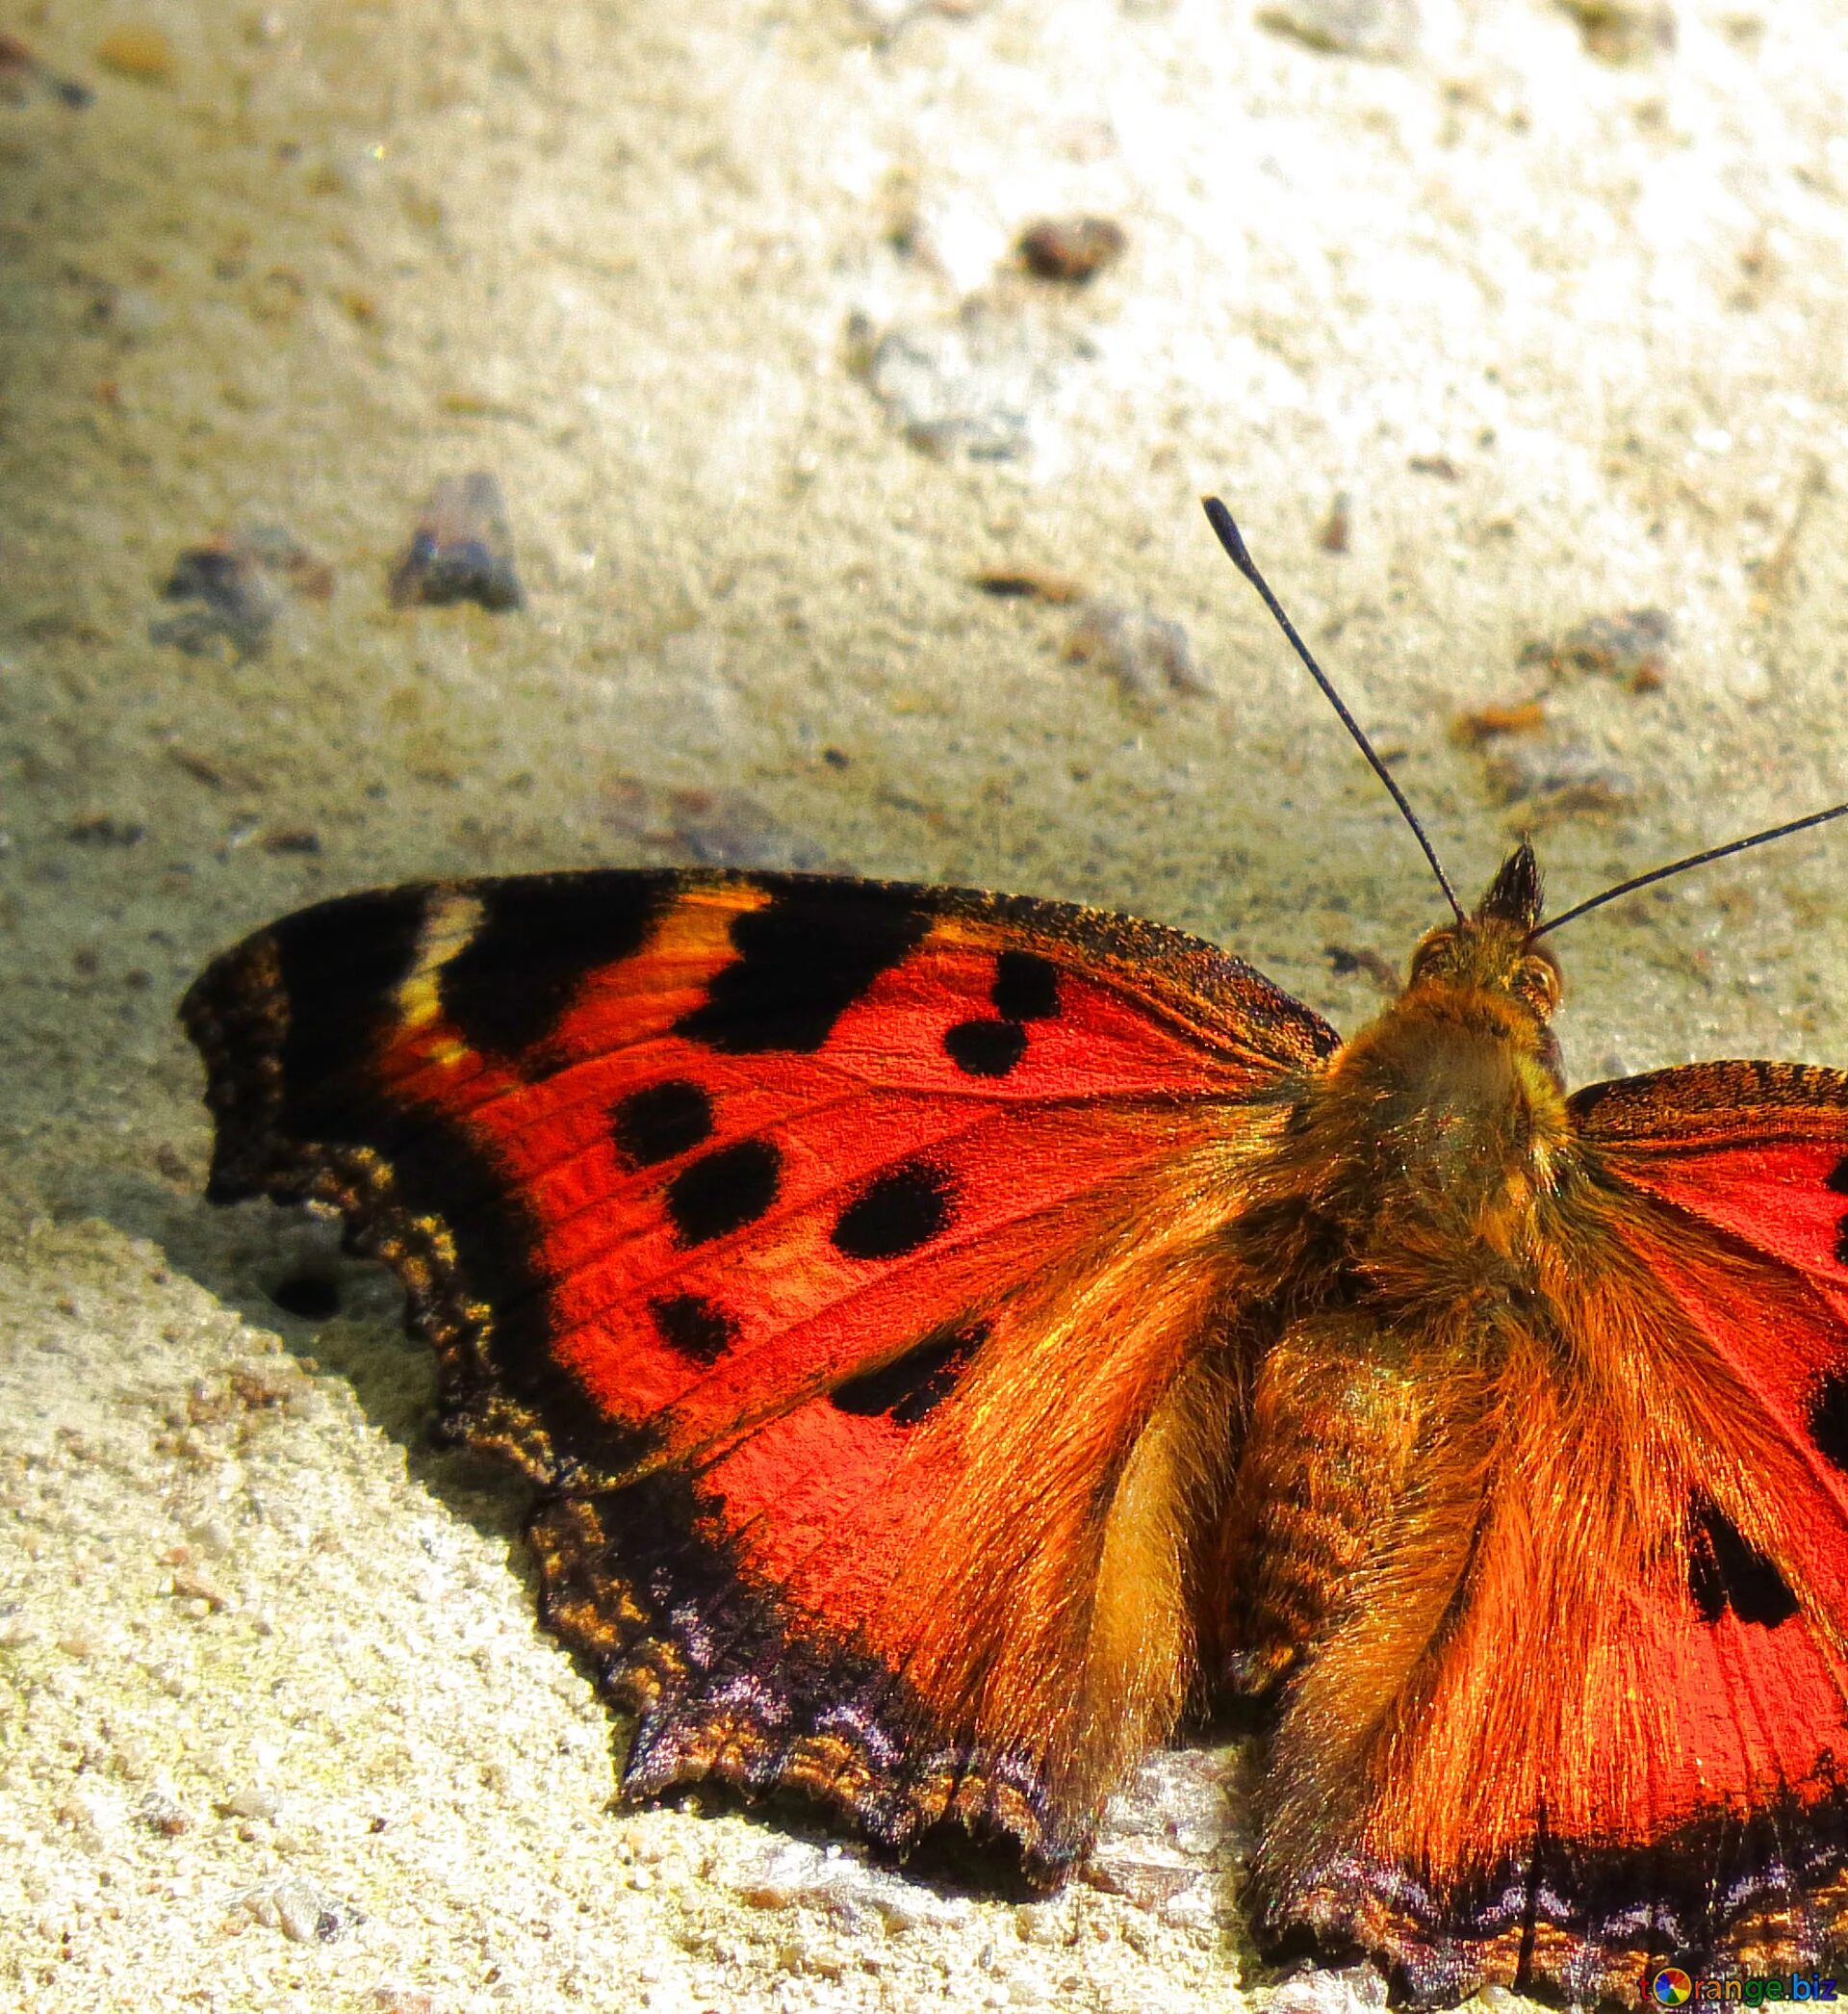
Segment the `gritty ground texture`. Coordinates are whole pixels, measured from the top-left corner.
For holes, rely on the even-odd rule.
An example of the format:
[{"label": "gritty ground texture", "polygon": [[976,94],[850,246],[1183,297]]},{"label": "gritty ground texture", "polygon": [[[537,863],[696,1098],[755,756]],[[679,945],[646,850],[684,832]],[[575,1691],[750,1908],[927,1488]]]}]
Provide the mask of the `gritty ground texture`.
[{"label": "gritty ground texture", "polygon": [[[1118,1806],[1087,1878],[1031,1907],[888,1873],[798,1818],[611,1806],[622,1731],[533,1619],[517,1489],[424,1440],[432,1382],[382,1279],[335,1259],[323,1228],[199,1202],[208,1138],[172,1002],[201,961],[245,928],[319,894],[412,876],[648,860],[833,866],[1091,899],[1214,935],[1352,1027],[1438,908],[1412,845],[1200,521],[1198,492],[1220,489],[1473,895],[1517,831],[1533,830],[1561,903],[1656,860],[1842,795],[1848,411],[1848,60],[1828,0],[1565,11],[1549,0],[1104,0],[253,3],[25,1],[2,23],[95,99],[0,105],[0,2002],[45,2009],[910,2008],[1346,2009],[1380,1999],[1369,1969],[1266,1975],[1242,1927],[1245,1754],[1203,1746],[1156,1758]],[[1717,1053],[1846,1060],[1844,836],[1821,834],[1678,883],[1562,938],[1575,997],[1561,1030],[1578,1078]],[[433,491],[478,469],[499,478],[525,607],[392,605],[387,586]],[[1027,225],[1087,216],[1117,226],[1124,249],[1083,283],[1035,277],[1011,251]],[[184,550],[243,551],[249,607],[161,594]]]}]

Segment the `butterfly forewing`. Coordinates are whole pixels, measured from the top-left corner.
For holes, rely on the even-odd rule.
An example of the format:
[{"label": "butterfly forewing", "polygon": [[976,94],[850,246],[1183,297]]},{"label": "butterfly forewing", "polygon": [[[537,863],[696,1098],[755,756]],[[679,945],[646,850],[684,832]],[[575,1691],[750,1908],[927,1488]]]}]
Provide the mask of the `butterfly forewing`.
[{"label": "butterfly forewing", "polygon": [[202,977],[184,1012],[209,1065],[219,1133],[213,1192],[320,1201],[406,1278],[414,1321],[439,1351],[451,1430],[511,1453],[553,1493],[534,1521],[552,1621],[644,1710],[629,1779],[645,1790],[695,1775],[808,1788],[898,1847],[944,1817],[1013,1836],[1043,1872],[1069,1862],[1112,1779],[1174,1713],[1193,1676],[1190,1590],[1142,1565],[1187,1552],[1232,1429],[1230,1390],[1190,1368],[1223,1326],[1211,1234],[1237,1205],[1243,1167],[1282,1113],[1277,1088],[1333,1048],[1328,1028],[1237,961],[1178,934],[1053,903],[800,877],[631,873],[442,885],[331,903],[259,932]]}]

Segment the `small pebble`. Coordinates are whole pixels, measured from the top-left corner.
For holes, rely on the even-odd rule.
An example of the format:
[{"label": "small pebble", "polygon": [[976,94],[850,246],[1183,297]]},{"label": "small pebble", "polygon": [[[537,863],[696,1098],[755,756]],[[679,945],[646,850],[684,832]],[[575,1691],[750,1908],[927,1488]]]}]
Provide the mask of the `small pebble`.
[{"label": "small pebble", "polygon": [[267,832],[259,840],[265,851],[274,856],[319,856],[323,850],[321,835],[312,828],[287,827]]},{"label": "small pebble", "polygon": [[828,1864],[817,1849],[797,1841],[768,1849],[757,1861],[734,1877],[732,1884],[743,1902],[757,1908],[783,1908],[802,1900],[815,1900],[822,1897],[830,1884]]},{"label": "small pebble", "polygon": [[1142,610],[1092,603],[1067,639],[1064,654],[1067,661],[1097,666],[1109,673],[1129,695],[1146,702],[1168,695],[1213,696],[1216,687],[1194,659],[1185,629],[1177,622]]},{"label": "small pebble", "polygon": [[106,69],[143,82],[164,84],[171,82],[177,70],[177,58],[171,43],[159,29],[145,24],[124,24],[110,31],[96,46],[96,61]]},{"label": "small pebble", "polygon": [[1361,2014],[1386,2006],[1389,1995],[1385,1980],[1371,1964],[1359,1964],[1342,1970],[1321,1969],[1281,1982],[1269,1997],[1267,2014]]},{"label": "small pebble", "polygon": [[1258,24],[1322,53],[1360,57],[1375,61],[1402,61],[1414,52],[1418,38],[1418,16],[1415,0],[1277,0],[1258,13]]},{"label": "small pebble", "polygon": [[1602,752],[1580,743],[1536,743],[1506,741],[1485,766],[1485,778],[1492,791],[1504,803],[1537,803],[1553,812],[1598,813],[1619,809],[1635,796],[1634,780]]},{"label": "small pebble", "polygon": [[782,822],[744,792],[688,788],[664,789],[633,777],[615,777],[604,786],[607,822],[627,840],[662,855],[675,864],[804,870],[825,869],[835,865],[826,851]]},{"label": "small pebble", "polygon": [[962,453],[972,460],[1004,461],[1024,457],[1032,449],[1040,414],[1049,405],[1061,365],[1078,353],[1072,339],[1026,326],[1023,318],[998,315],[978,303],[969,303],[952,320],[910,324],[875,336],[870,329],[854,345],[866,384],[910,444],[937,457]]},{"label": "small pebble", "polygon": [[1633,692],[1658,690],[1664,682],[1673,631],[1670,617],[1659,607],[1646,607],[1583,620],[1555,640],[1532,640],[1522,649],[1519,661],[1525,666],[1541,666],[1555,676],[1572,673],[1607,677],[1626,682]]},{"label": "small pebble", "polygon": [[1615,65],[1638,65],[1674,49],[1678,37],[1675,13],[1662,0],[1642,0],[1642,4],[1628,4],[1628,0],[1555,0],[1560,9],[1577,22],[1585,52],[1598,60]]},{"label": "small pebble", "polygon": [[1015,1928],[1022,1941],[1044,1946],[1063,1946],[1067,1940],[1069,1923],[1068,1910],[1060,1902],[1019,1904],[1014,1911]]},{"label": "small pebble", "polygon": [[1074,286],[1088,284],[1097,273],[1122,257],[1128,242],[1122,227],[1110,219],[1090,216],[1040,220],[1026,228],[1015,243],[1015,254],[1023,268],[1038,278]]},{"label": "small pebble", "polygon": [[198,1614],[223,1611],[231,1605],[231,1597],[205,1574],[195,1567],[180,1564],[172,1572],[172,1592]]},{"label": "small pebble", "polygon": [[328,1944],[338,1941],[349,1928],[365,1920],[363,1914],[352,1906],[321,1891],[301,1874],[284,1874],[255,1884],[231,1898],[232,1907],[243,1909],[258,1924],[280,1931],[290,1941],[300,1944],[315,1942]]},{"label": "small pebble", "polygon": [[1159,1904],[1156,1913],[1162,1922],[1178,1929],[1206,1929],[1216,1924],[1226,1911],[1222,1909],[1212,1879],[1202,1875],[1177,1890]]},{"label": "small pebble", "polygon": [[1317,534],[1317,542],[1323,551],[1339,555],[1348,552],[1351,535],[1351,505],[1348,492],[1337,492],[1331,503],[1327,515]]},{"label": "small pebble", "polygon": [[189,1829],[191,1821],[186,1812],[170,1795],[151,1790],[141,1801],[137,1814],[138,1821],[147,1829],[161,1836],[170,1838],[179,1836]]},{"label": "small pebble", "polygon": [[175,648],[190,656],[206,656],[226,643],[239,662],[263,655],[284,605],[281,585],[321,597],[331,588],[331,574],[279,527],[254,526],[179,553],[161,590],[164,600],[182,605],[178,613],[150,623],[149,640]]},{"label": "small pebble", "polygon": [[1201,1871],[1175,1856],[1161,1858],[1099,1851],[1085,1865],[1084,1877],[1090,1886],[1122,1897],[1142,1910],[1155,1911],[1202,1879]]},{"label": "small pebble", "polygon": [[127,1734],[116,1738],[110,1759],[113,1767],[118,1774],[131,1781],[139,1780],[146,1775],[152,1764],[152,1751],[149,1743],[140,1735]]},{"label": "small pebble", "polygon": [[273,576],[279,578],[295,594],[320,602],[330,598],[335,582],[334,568],[297,541],[286,527],[266,521],[242,525],[233,535],[234,545]]},{"label": "small pebble", "polygon": [[84,85],[58,75],[32,54],[28,46],[13,36],[0,33],[0,102],[17,105],[25,103],[36,90],[56,98],[71,110],[81,109],[91,102],[94,94]]},{"label": "small pebble", "polygon": [[972,577],[973,583],[985,593],[999,599],[1035,600],[1054,605],[1066,605],[1083,599],[1083,586],[1071,577],[1031,566],[983,570]]},{"label": "small pebble", "polygon": [[1154,1839],[1190,1859],[1204,1861],[1245,1845],[1237,1830],[1227,1787],[1237,1774],[1238,1751],[1180,1748],[1152,1753],[1106,1807],[1100,1844],[1104,1851],[1117,1847],[1132,1855],[1144,1852],[1145,1842]]},{"label": "small pebble", "polygon": [[101,1835],[114,1830],[120,1821],[123,1813],[111,1798],[90,1789],[73,1789],[66,1796],[58,1813],[63,1821],[81,1831]]},{"label": "small pebble", "polygon": [[430,491],[410,543],[390,576],[390,596],[394,606],[446,606],[469,600],[495,613],[522,608],[526,598],[516,569],[513,543],[500,485],[491,471],[477,470],[464,476],[445,478]]},{"label": "small pebble", "polygon": [[824,857],[743,793],[688,788],[669,792],[670,819],[675,836],[695,863],[707,865],[793,868],[824,865]]},{"label": "small pebble", "polygon": [[1546,726],[1547,716],[1545,705],[1537,700],[1504,705],[1494,705],[1459,713],[1451,723],[1451,738],[1463,746],[1478,746],[1487,741],[1504,736],[1538,733]]},{"label": "small pebble", "polygon": [[99,813],[79,818],[66,828],[65,837],[75,844],[129,847],[139,844],[147,838],[147,827],[139,820],[121,818],[110,813]]},{"label": "small pebble", "polygon": [[774,1910],[799,1905],[825,1909],[835,1924],[850,1933],[861,1933],[878,1922],[889,1934],[901,1935],[928,1924],[943,1922],[954,1909],[922,1885],[868,1865],[852,1855],[819,1849],[804,1842],[790,1841],[770,1848],[728,1877],[728,1885],[750,1906]]},{"label": "small pebble", "polygon": [[209,1557],[221,1558],[231,1551],[233,1543],[232,1535],[228,1527],[218,1518],[209,1518],[189,1528],[187,1535],[189,1541]]}]

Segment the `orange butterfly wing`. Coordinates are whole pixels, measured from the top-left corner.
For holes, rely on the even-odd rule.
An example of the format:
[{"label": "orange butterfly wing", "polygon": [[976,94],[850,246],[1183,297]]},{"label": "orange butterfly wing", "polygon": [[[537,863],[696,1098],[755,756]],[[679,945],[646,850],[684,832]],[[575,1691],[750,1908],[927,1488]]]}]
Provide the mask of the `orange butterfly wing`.
[{"label": "orange butterfly wing", "polygon": [[1193,1678],[1193,1536],[1226,1460],[1236,1371],[1217,1349],[1224,1291],[1212,1247],[1250,1155],[1282,1119],[1277,1085],[1334,1047],[1324,1024],[1234,959],[1174,932],[1057,904],[939,890],[778,876],[601,873],[413,888],[324,904],[257,933],[202,976],[182,1012],[208,1063],[218,1136],[211,1194],[311,1201],[342,1211],[354,1248],[390,1260],[409,1287],[413,1325],[437,1348],[449,1430],[512,1455],[544,1489],[532,1525],[548,1618],[641,1714],[625,1783],[647,1792],[691,1777],[807,1789],[899,1849],[942,1819],[1013,1837],[1042,1874],[1079,1853],[1114,1775],[1172,1719]]},{"label": "orange butterfly wing", "polygon": [[[1737,1063],[1677,1070],[1578,1092],[1556,1196],[1540,1213],[1531,1291],[1505,1321],[1499,1376],[1423,1371],[1419,1496],[1372,1576],[1367,1611],[1335,1633],[1293,1690],[1277,1735],[1258,1882],[1262,1914],[1273,1938],[1296,1924],[1352,1938],[1387,1957],[1418,1999],[1456,2000],[1486,1979],[1547,1989],[1576,2002],[1638,1997],[1651,1962],[1766,1975],[1803,1973],[1848,1947],[1848,1075],[1808,1067]],[[1341,1754],[1352,1790],[1327,1796],[1331,1752]]]}]

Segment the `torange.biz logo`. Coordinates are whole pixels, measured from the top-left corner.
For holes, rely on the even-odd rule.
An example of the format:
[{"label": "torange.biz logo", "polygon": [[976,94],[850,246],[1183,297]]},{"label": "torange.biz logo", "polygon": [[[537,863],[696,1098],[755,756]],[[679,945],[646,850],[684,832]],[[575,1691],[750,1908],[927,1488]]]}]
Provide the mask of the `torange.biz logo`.
[{"label": "torange.biz logo", "polygon": [[1797,2001],[1834,2001],[1837,2000],[1836,1979],[1816,1975],[1741,1975],[1695,1974],[1670,1964],[1653,1970],[1648,1978],[1648,2000],[1659,2007],[1680,2008],[1691,2002],[1698,2004],[1735,2003],[1750,2007]]}]

